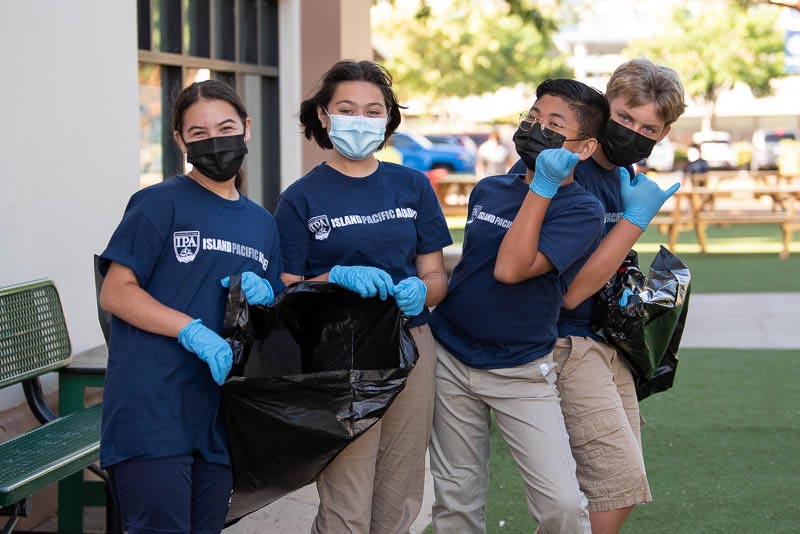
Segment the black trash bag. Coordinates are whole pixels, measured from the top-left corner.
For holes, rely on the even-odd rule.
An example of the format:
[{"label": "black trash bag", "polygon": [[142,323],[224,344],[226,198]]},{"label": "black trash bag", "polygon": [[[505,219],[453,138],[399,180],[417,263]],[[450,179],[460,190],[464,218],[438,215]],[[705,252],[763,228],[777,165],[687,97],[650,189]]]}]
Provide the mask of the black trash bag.
[{"label": "black trash bag", "polygon": [[[685,324],[688,308],[691,284],[691,275],[689,269],[678,257],[662,246],[653,260],[647,278],[639,269],[637,252],[631,250],[615,275],[598,294],[599,331],[607,340],[618,348],[630,367],[636,380],[637,396],[640,401],[653,394],[672,387],[678,363],[678,351]],[[627,289],[631,292],[626,305],[620,306],[620,300]]]},{"label": "black trash bag", "polygon": [[393,299],[363,299],[357,294],[332,284],[320,282],[303,282],[292,285],[270,306],[248,306],[242,297],[238,277],[232,277],[223,332],[234,350],[234,369],[222,389],[222,409],[227,425],[235,487],[225,524],[230,524],[311,482],[338,453],[378,421],[405,385],[406,379],[418,357],[417,349]]}]

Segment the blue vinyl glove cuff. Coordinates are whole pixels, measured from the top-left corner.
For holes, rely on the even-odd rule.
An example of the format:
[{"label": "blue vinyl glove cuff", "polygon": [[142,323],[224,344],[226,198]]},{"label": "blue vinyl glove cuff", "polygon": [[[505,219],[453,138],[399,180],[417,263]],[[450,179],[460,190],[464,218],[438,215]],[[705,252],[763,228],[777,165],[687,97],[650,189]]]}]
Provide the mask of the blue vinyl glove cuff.
[{"label": "blue vinyl glove cuff", "polygon": [[232,351],[228,343],[212,330],[203,325],[201,319],[194,319],[181,329],[177,337],[179,343],[189,351],[195,354],[209,366],[213,380],[219,385],[223,384],[232,366],[233,356]]},{"label": "blue vinyl glove cuff", "polygon": [[579,155],[563,148],[556,149],[546,149],[539,154],[536,160],[536,167],[533,179],[530,185],[531,191],[545,198],[552,198],[556,193],[560,185],[569,175],[572,170],[577,164],[579,160]]},{"label": "blue vinyl glove cuff", "polygon": [[621,307],[625,307],[627,304],[630,297],[634,294],[632,290],[628,287],[624,288],[623,293],[620,298],[618,303]]},{"label": "blue vinyl glove cuff", "polygon": [[403,314],[410,317],[418,315],[423,311],[427,293],[427,287],[422,280],[417,277],[409,277],[399,282],[394,288],[394,295],[398,306]]},{"label": "blue vinyl glove cuff", "polygon": [[624,209],[622,217],[634,224],[644,231],[651,220],[657,214],[664,202],[680,188],[680,184],[676,183],[666,190],[662,190],[659,185],[644,174],[640,173],[630,180],[628,171],[620,166],[619,170],[621,189],[621,193]]},{"label": "blue vinyl glove cuff", "polygon": [[[241,288],[249,305],[271,305],[274,299],[274,292],[270,284],[267,280],[252,272],[247,271],[241,274]],[[230,284],[230,276],[220,279],[221,286],[228,288]]]},{"label": "blue vinyl glove cuff", "polygon": [[394,284],[390,275],[381,269],[375,267],[365,266],[334,266],[331,270],[328,278],[329,282],[343,287],[349,290],[357,293],[363,298],[379,296],[381,300],[386,300],[388,295],[394,296]]}]

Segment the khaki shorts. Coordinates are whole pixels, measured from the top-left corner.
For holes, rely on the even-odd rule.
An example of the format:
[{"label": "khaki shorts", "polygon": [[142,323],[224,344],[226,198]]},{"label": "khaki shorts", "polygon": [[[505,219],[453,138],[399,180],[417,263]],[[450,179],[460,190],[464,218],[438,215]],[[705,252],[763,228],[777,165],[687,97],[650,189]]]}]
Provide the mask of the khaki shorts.
[{"label": "khaki shorts", "polygon": [[590,512],[609,511],[653,500],[646,475],[641,443],[639,411],[633,376],[626,364],[613,346],[588,338],[571,336],[559,339],[554,350],[554,361],[558,366],[557,386],[561,397],[561,405],[573,455],[577,465],[577,477],[581,488],[588,499]]}]

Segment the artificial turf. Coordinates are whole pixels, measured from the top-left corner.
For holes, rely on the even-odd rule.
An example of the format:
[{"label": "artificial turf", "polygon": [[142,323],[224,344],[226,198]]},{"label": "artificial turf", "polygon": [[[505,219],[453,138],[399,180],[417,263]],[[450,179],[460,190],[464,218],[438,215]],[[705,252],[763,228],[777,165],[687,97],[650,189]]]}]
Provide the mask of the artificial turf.
[{"label": "artificial turf", "polygon": [[[647,421],[643,428],[644,451],[654,502],[635,508],[622,532],[657,534],[664,533],[742,533],[747,532],[796,533],[800,524],[800,501],[797,497],[800,480],[800,383],[795,369],[800,359],[800,351],[746,350],[682,350],[675,386],[671,390],[654,395],[641,403],[642,413]],[[532,534],[536,525],[527,511],[522,481],[506,445],[494,428],[490,464],[490,488],[486,505],[487,533]]]}]

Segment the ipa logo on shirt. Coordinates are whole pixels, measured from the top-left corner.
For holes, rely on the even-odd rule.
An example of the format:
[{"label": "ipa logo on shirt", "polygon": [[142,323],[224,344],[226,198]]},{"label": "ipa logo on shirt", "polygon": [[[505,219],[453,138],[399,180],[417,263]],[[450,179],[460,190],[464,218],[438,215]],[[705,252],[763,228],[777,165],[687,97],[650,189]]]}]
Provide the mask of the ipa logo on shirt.
[{"label": "ipa logo on shirt", "polygon": [[482,211],[482,206],[480,205],[475,205],[466,223],[467,224],[474,222],[474,221]]},{"label": "ipa logo on shirt", "polygon": [[327,215],[317,215],[308,220],[308,228],[313,233],[316,240],[326,240],[331,231],[331,225]]},{"label": "ipa logo on shirt", "polygon": [[194,260],[199,249],[200,241],[200,231],[176,231],[173,235],[173,244],[177,260],[182,263],[188,263]]}]

